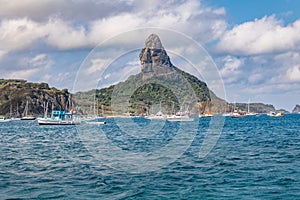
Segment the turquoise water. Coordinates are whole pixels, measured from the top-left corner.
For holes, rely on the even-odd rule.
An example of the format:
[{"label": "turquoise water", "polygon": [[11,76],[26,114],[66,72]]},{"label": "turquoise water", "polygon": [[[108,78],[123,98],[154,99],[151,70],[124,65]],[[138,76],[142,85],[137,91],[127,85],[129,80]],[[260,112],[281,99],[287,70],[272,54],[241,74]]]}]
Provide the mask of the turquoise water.
[{"label": "turquoise water", "polygon": [[[119,121],[108,119],[108,124],[94,127],[56,126],[38,126],[36,122],[15,121],[10,123],[0,123],[0,199],[300,199],[300,115],[287,115],[282,118],[272,118],[265,116],[252,116],[236,119],[226,118],[222,133],[216,144],[206,157],[199,158],[199,150],[208,130],[210,119],[196,119],[197,128],[177,123],[167,123],[159,122],[153,125],[145,119],[123,119]],[[145,167],[144,163],[131,163],[125,162],[131,159],[128,155],[144,155],[162,149],[172,142],[180,131],[196,132],[191,141],[189,136],[183,136],[187,139],[181,145],[190,144],[184,151],[167,164],[162,162],[169,158],[161,156],[153,163],[160,168],[146,168],[135,173],[124,166],[133,164],[137,167]],[[140,131],[149,129],[149,134],[139,138],[135,137]],[[122,150],[122,155],[116,150],[111,150],[112,145]],[[102,156],[106,151],[112,158]],[[85,135],[84,129],[89,131],[90,135]],[[173,156],[174,151],[166,153]]]}]

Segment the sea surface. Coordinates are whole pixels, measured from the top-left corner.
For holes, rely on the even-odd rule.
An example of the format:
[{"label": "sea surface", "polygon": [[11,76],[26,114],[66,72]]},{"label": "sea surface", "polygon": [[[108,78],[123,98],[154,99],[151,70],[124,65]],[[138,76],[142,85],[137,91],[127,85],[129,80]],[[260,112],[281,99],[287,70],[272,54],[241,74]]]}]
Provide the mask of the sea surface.
[{"label": "sea surface", "polygon": [[195,118],[195,122],[189,125],[188,123],[152,122],[142,118],[107,119],[107,125],[53,126],[39,126],[36,121],[15,121],[8,123],[0,123],[0,199],[300,199],[300,115],[290,114],[280,118],[272,118],[265,115],[231,119],[226,117],[223,125],[219,123],[222,129],[220,134],[216,133],[209,141],[212,148],[208,148],[207,155],[200,157],[199,153],[204,142],[209,137],[209,129],[215,126],[209,118]]}]

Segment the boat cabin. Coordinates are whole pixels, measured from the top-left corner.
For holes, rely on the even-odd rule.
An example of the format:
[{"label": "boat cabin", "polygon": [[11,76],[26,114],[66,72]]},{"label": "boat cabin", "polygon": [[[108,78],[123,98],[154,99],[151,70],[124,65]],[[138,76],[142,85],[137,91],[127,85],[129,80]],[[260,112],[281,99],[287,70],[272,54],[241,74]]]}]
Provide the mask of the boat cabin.
[{"label": "boat cabin", "polygon": [[74,114],[70,112],[68,112],[61,110],[53,110],[52,113],[52,118],[58,120],[63,120],[70,121],[74,119]]}]

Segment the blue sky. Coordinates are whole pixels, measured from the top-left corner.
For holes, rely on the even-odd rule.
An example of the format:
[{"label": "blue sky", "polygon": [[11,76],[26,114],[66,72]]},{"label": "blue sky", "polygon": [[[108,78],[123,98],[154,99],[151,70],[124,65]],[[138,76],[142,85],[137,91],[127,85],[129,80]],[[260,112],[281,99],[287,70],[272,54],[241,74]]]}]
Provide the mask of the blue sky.
[{"label": "blue sky", "polygon": [[[171,30],[185,34],[203,46],[215,62],[223,81],[227,100],[241,102],[262,102],[272,104],[279,108],[291,110],[296,104],[300,104],[300,1],[294,0],[253,0],[249,1],[233,0],[195,0],[167,1],[163,3],[159,0],[149,1],[125,0],[121,1],[79,0],[25,0],[21,1],[15,0],[8,1],[0,0],[1,5],[0,10],[0,78],[20,78],[40,82],[47,82],[53,87],[73,89],[74,82],[81,65],[94,47],[98,44],[116,35],[139,28],[153,27]],[[124,69],[133,73],[138,72],[139,66],[138,57],[134,60],[128,60],[124,68],[119,68],[111,77],[124,74]],[[105,59],[98,59],[91,63],[90,73],[98,74],[97,67],[101,68],[106,61]],[[126,44],[136,42],[135,38],[127,38]],[[185,66],[177,66],[183,69]]]},{"label": "blue sky", "polygon": [[256,18],[261,18],[265,16],[269,16],[275,14],[279,17],[284,19],[284,23],[290,23],[300,18],[300,11],[299,13],[300,2],[296,0],[249,0],[244,1],[238,0],[211,0],[205,2],[212,7],[222,7],[226,8],[228,21],[232,25],[239,24],[247,21],[251,21]]}]

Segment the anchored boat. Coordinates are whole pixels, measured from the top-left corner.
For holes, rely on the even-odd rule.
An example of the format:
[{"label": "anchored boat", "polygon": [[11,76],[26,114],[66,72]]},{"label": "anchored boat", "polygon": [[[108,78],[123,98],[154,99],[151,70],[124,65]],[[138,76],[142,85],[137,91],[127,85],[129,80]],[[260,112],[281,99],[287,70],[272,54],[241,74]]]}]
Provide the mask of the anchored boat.
[{"label": "anchored boat", "polygon": [[68,112],[61,110],[53,110],[50,118],[38,118],[38,124],[41,125],[76,125],[80,124],[80,118],[78,114],[72,112]]},{"label": "anchored boat", "polygon": [[0,116],[0,123],[3,122],[10,122],[12,120],[10,119],[9,119],[4,116]]}]

